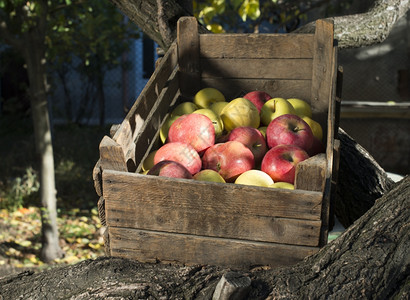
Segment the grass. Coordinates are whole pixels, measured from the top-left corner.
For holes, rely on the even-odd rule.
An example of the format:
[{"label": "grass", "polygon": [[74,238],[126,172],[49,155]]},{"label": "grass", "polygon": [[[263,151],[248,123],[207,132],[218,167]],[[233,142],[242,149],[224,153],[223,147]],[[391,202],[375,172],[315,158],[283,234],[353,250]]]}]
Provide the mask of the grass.
[{"label": "grass", "polygon": [[[38,256],[41,243],[41,224],[38,206],[40,202],[38,188],[38,162],[35,150],[32,121],[31,117],[1,116],[0,124],[0,267],[7,264],[19,267],[44,267]],[[98,145],[104,135],[109,132],[109,127],[66,125],[56,125],[53,129],[53,142],[54,150],[59,232],[60,236],[60,244],[65,253],[65,257],[54,263],[72,263],[80,260],[103,255],[103,243],[101,233],[101,227],[96,209],[98,197],[94,189],[92,177],[92,170],[99,157]]]}]

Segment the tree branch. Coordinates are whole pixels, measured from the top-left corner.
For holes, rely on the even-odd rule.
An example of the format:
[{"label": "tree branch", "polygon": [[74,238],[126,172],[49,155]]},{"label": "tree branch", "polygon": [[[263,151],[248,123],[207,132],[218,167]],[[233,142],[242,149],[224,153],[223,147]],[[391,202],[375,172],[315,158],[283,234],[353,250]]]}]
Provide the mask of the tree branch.
[{"label": "tree branch", "polygon": [[[407,13],[410,8],[410,0],[377,0],[372,8],[366,13],[329,18],[329,20],[333,20],[335,28],[334,38],[338,40],[338,48],[354,48],[368,46],[383,42],[387,37],[398,20]],[[311,22],[302,27],[301,27],[294,31],[298,33],[313,33],[315,29],[315,23]]]}]

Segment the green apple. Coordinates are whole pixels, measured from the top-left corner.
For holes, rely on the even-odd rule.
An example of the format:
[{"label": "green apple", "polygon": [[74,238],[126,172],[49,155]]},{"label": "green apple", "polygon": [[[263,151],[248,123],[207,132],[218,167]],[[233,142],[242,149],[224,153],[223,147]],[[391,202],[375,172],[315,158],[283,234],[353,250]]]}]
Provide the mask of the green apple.
[{"label": "green apple", "polygon": [[171,113],[171,116],[180,116],[185,114],[189,114],[200,108],[197,105],[192,102],[186,101],[188,102],[183,102],[176,106]]},{"label": "green apple", "polygon": [[281,115],[288,114],[296,114],[296,112],[290,102],[283,98],[273,98],[269,100],[262,106],[260,114],[261,123],[266,126],[268,126],[271,121],[275,118]]},{"label": "green apple", "polygon": [[254,169],[246,171],[245,172],[238,176],[236,180],[235,179],[235,184],[252,185],[266,187],[272,186],[273,182],[272,178],[266,173],[260,170]]},{"label": "green apple", "polygon": [[275,188],[290,189],[294,189],[294,185],[290,183],[286,182],[276,182],[269,186],[270,187]]},{"label": "green apple", "polygon": [[207,108],[213,103],[226,101],[225,97],[220,91],[216,89],[211,87],[207,87],[202,89],[195,94],[193,102],[194,103],[199,107],[197,108]]},{"label": "green apple", "polygon": [[258,128],[258,129],[266,139],[266,136],[267,126],[262,126]]},{"label": "green apple", "polygon": [[225,101],[220,101],[222,102],[215,102],[211,104],[209,108],[215,112],[216,114],[220,116],[221,112],[223,109],[229,102]]},{"label": "green apple", "polygon": [[223,122],[225,130],[229,132],[237,127],[249,127],[258,128],[260,124],[260,119],[259,112],[256,106],[250,101],[244,98],[236,98],[228,103],[223,109],[221,113],[221,118]]},{"label": "green apple", "polygon": [[179,116],[177,114],[176,116],[168,115],[166,119],[160,129],[160,138],[162,143],[165,143],[167,139],[169,130],[172,124]]},{"label": "green apple", "polygon": [[312,113],[310,104],[303,100],[298,98],[290,98],[286,100],[294,107],[297,116],[298,115],[300,117],[307,116],[311,118],[312,117]]},{"label": "green apple", "polygon": [[212,110],[208,108],[203,108],[195,111],[192,113],[201,114],[207,116],[212,122],[214,126],[215,130],[215,136],[218,137],[223,133],[224,128],[223,123],[220,117]]},{"label": "green apple", "polygon": [[320,141],[322,141],[323,135],[323,131],[321,126],[318,122],[307,116],[303,116],[302,118],[310,127],[312,131],[314,136]]},{"label": "green apple", "polygon": [[157,150],[153,150],[155,151],[150,152],[144,160],[142,166],[142,171],[147,171],[151,169],[154,165],[154,157]]},{"label": "green apple", "polygon": [[224,183],[226,182],[222,176],[216,171],[211,169],[204,169],[195,174],[193,177],[194,180],[198,180],[212,182],[219,182]]}]

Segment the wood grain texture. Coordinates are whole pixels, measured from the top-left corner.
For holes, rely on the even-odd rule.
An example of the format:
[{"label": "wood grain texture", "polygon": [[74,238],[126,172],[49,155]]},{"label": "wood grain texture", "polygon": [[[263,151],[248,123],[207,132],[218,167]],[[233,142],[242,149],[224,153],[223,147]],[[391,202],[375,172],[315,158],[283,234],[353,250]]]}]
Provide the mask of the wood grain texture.
[{"label": "wood grain texture", "polygon": [[313,58],[313,34],[201,34],[199,38],[200,42],[200,58],[244,58],[248,59],[259,58]]},{"label": "wood grain texture", "polygon": [[219,238],[201,237],[200,236],[179,234],[113,227],[109,227],[109,231],[111,250],[111,255],[116,256],[136,259],[143,262],[167,262],[182,263],[187,265],[202,264],[225,266],[248,269],[254,266],[268,266],[275,267],[293,264],[297,263],[307,256],[315,253],[320,248],[314,247],[309,247],[257,242]]},{"label": "wood grain texture", "polygon": [[107,170],[128,171],[123,150],[121,146],[108,136],[104,136],[99,146],[100,156],[100,166],[103,170]]},{"label": "wood grain texture", "polygon": [[312,191],[323,192],[326,179],[327,164],[326,160],[326,156],[323,152],[323,154],[319,154],[309,158],[301,162],[296,166],[295,183],[295,189],[300,189]]}]

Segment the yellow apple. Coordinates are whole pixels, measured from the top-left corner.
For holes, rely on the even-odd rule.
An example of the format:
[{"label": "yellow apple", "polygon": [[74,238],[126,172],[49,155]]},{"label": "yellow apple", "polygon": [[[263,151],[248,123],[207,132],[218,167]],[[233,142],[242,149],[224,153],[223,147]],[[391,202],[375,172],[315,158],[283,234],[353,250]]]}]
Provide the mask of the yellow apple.
[{"label": "yellow apple", "polygon": [[258,129],[266,139],[266,134],[267,126],[262,126],[258,128]]},{"label": "yellow apple", "polygon": [[275,188],[290,189],[294,189],[294,185],[290,183],[286,182],[276,182],[269,186],[270,187]]},{"label": "yellow apple", "polygon": [[197,108],[208,108],[212,103],[226,101],[226,100],[223,94],[218,90],[214,88],[208,87],[202,89],[195,94],[193,102],[194,103],[199,107]]},{"label": "yellow apple", "polygon": [[266,126],[268,126],[271,121],[275,118],[281,115],[288,114],[296,114],[296,112],[291,103],[286,100],[287,99],[281,98],[273,98],[269,100],[262,106],[260,114],[261,123]]},{"label": "yellow apple", "polygon": [[307,116],[302,117],[302,118],[310,127],[312,131],[314,136],[320,141],[322,141],[323,135],[323,131],[321,126],[318,122]]},{"label": "yellow apple", "polygon": [[311,118],[312,117],[312,113],[310,104],[305,101],[301,99],[295,98],[290,98],[286,100],[293,106],[295,110],[297,115],[300,117],[307,116]]},{"label": "yellow apple", "polygon": [[228,103],[223,109],[221,113],[221,118],[223,122],[225,130],[229,132],[237,127],[243,127],[247,126],[249,127],[258,128],[260,124],[260,119],[259,112],[255,105],[247,99],[243,98],[236,98]]},{"label": "yellow apple", "polygon": [[216,171],[211,169],[205,169],[200,171],[193,176],[193,179],[198,180],[212,182],[219,182],[224,183],[226,182],[222,176]]},{"label": "yellow apple", "polygon": [[187,102],[180,103],[180,104],[175,107],[171,113],[171,116],[180,116],[185,114],[189,114],[200,108],[197,105],[192,102],[187,101]]},{"label": "yellow apple", "polygon": [[215,133],[216,137],[219,137],[222,133],[224,128],[223,123],[220,117],[212,110],[208,108],[203,108],[195,111],[192,113],[201,114],[202,114],[206,116],[211,120],[213,124],[215,129]]},{"label": "yellow apple", "polygon": [[235,179],[235,184],[252,185],[266,187],[268,187],[273,184],[273,181],[271,177],[266,173],[260,170],[254,169],[246,171],[245,172],[238,176],[236,180]]},{"label": "yellow apple", "polygon": [[166,119],[160,129],[160,138],[162,143],[165,143],[167,139],[169,130],[172,124],[179,116],[176,116],[168,115]]},{"label": "yellow apple", "polygon": [[221,113],[221,112],[223,109],[229,102],[225,101],[220,101],[222,102],[215,102],[211,104],[209,108],[215,112],[219,117]]},{"label": "yellow apple", "polygon": [[154,157],[157,150],[153,150],[155,151],[150,152],[144,160],[142,165],[142,169],[143,171],[147,171],[153,167],[154,165]]}]

